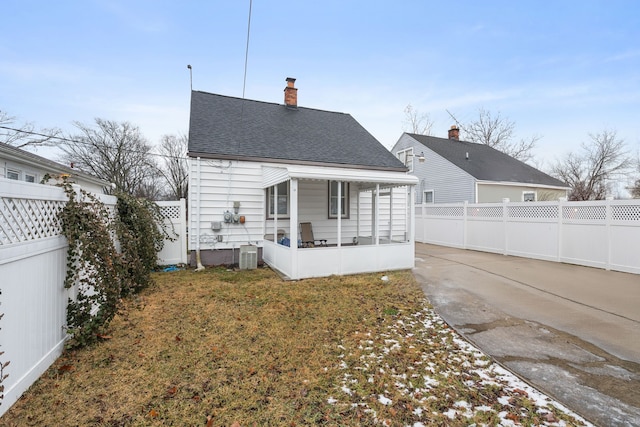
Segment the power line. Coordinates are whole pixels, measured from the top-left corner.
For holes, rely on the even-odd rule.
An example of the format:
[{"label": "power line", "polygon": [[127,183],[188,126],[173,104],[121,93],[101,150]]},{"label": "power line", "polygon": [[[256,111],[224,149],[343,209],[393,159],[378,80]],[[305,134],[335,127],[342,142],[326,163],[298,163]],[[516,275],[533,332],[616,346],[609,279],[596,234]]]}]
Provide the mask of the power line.
[{"label": "power line", "polygon": [[243,92],[242,97],[244,100],[245,96],[246,82],[247,75],[248,61],[249,49],[250,35],[252,7],[252,0],[250,0],[249,5],[249,10],[247,30],[247,39],[245,53],[244,75],[243,82]]},{"label": "power line", "polygon": [[[77,144],[92,145],[96,145],[86,141],[77,140],[59,136],[53,135],[47,135],[42,133],[9,127],[0,125],[0,128],[8,130],[36,136],[43,137],[49,139],[54,139],[66,142]],[[135,154],[147,154],[152,156],[161,157],[180,160],[185,160],[189,158],[185,156],[176,156],[142,151],[138,150],[134,150],[126,148],[121,148],[121,152],[122,151]],[[108,149],[115,149],[114,147],[104,146]]]}]

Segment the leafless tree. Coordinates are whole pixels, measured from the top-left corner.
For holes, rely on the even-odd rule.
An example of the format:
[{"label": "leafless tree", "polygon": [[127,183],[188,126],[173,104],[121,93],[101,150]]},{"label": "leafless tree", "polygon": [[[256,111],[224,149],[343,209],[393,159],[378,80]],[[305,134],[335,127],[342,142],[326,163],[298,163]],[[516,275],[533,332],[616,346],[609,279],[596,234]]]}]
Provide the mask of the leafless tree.
[{"label": "leafless tree", "polygon": [[533,160],[533,150],[536,144],[541,138],[538,134],[528,138],[515,139],[515,123],[507,118],[502,116],[499,111],[495,116],[489,111],[481,107],[478,111],[478,116],[477,120],[464,124],[458,124],[464,134],[463,139],[471,142],[485,144],[510,156],[524,162],[529,162]]},{"label": "leafless tree", "polygon": [[404,110],[405,117],[404,124],[404,130],[415,134],[432,135],[432,129],[433,123],[427,113],[420,113],[409,103]]},{"label": "leafless tree", "polygon": [[[640,198],[640,178],[637,178],[629,189],[633,198]],[[636,177],[640,176],[640,151],[635,162],[636,166]]]},{"label": "leafless tree", "polygon": [[582,153],[569,153],[552,165],[551,174],[569,185],[571,189],[568,200],[601,200],[606,198],[607,194],[611,192],[613,183],[624,176],[632,165],[632,161],[626,150],[625,141],[618,139],[616,130],[605,130],[596,134],[589,134],[590,142],[581,144]]},{"label": "leafless tree", "polygon": [[159,171],[166,181],[168,189],[168,198],[176,200],[183,198],[187,198],[188,192],[188,163],[186,159],[188,139],[184,134],[178,135],[162,135],[159,151],[162,158]]},{"label": "leafless tree", "polygon": [[56,128],[45,128],[37,130],[33,124],[29,122],[19,124],[16,117],[11,115],[4,110],[0,110],[0,142],[20,148],[28,146],[35,146],[53,143],[57,137],[61,135],[61,130]]},{"label": "leafless tree", "polygon": [[77,122],[73,124],[81,133],[69,137],[61,147],[64,152],[63,158],[66,163],[86,172],[115,184],[117,189],[134,195],[154,198],[155,194],[149,194],[149,183],[154,181],[154,177],[157,167],[151,153],[152,148],[141,133],[138,127],[126,122],[118,122],[95,118],[95,127]]},{"label": "leafless tree", "polygon": [[634,186],[630,189],[632,197],[635,198],[640,198],[640,179],[637,179],[634,184]]}]

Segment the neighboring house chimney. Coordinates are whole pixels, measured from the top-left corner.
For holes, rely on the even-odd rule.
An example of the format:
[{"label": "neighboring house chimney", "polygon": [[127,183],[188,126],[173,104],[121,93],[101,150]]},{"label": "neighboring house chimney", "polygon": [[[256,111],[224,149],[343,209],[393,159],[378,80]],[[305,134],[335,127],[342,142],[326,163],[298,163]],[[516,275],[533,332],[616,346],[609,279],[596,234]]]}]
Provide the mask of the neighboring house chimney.
[{"label": "neighboring house chimney", "polygon": [[450,129],[448,131],[448,138],[452,140],[459,140],[459,129],[456,125],[452,125]]},{"label": "neighboring house chimney", "polygon": [[296,80],[295,78],[288,77],[286,78],[287,86],[284,90],[285,95],[284,96],[284,101],[286,106],[290,108],[297,108],[297,93],[298,89],[293,86]]}]

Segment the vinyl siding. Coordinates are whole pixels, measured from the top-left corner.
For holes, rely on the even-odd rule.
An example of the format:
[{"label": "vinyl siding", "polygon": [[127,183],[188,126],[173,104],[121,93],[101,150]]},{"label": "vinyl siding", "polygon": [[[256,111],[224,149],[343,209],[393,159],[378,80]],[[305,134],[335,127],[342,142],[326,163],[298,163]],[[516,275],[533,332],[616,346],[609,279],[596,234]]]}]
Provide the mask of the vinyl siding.
[{"label": "vinyl siding", "polygon": [[496,184],[484,184],[478,183],[478,203],[487,203],[502,202],[503,198],[507,198],[513,202],[519,202],[523,201],[523,192],[536,192],[537,201],[554,201],[561,197],[566,197],[566,191],[553,189],[543,188],[532,186],[504,185]]},{"label": "vinyl siding", "polygon": [[424,153],[425,162],[419,162],[415,156],[412,175],[416,176],[419,180],[416,190],[416,203],[421,203],[424,190],[434,190],[434,203],[475,202],[475,179],[471,176],[442,157],[404,133],[391,151],[395,156],[398,151],[412,147],[416,156]]},{"label": "vinyl siding", "polygon": [[[234,249],[244,244],[255,244],[261,247],[265,234],[273,234],[273,220],[266,220],[266,200],[265,191],[262,187],[263,179],[263,166],[283,166],[253,162],[222,160],[201,160],[200,180],[198,180],[197,159],[190,159],[189,208],[189,250],[195,250],[197,245],[197,226],[200,219],[200,246],[201,250],[214,249]],[[336,244],[337,219],[328,219],[328,182],[319,180],[300,180],[298,188],[299,205],[298,218],[299,222],[311,222],[315,239],[327,239],[330,244]],[[393,189],[393,237],[397,239],[403,238],[406,227],[406,189],[402,187]],[[350,191],[349,204],[350,218],[341,220],[342,236],[342,244],[349,244],[357,234],[357,199],[359,191],[358,184],[352,182],[349,186]],[[360,236],[371,236],[372,212],[371,192],[363,191],[360,195]],[[390,196],[382,196],[380,200],[380,237],[389,237]],[[245,216],[245,224],[224,223],[223,216],[226,210],[233,212],[234,202],[240,202],[239,215]],[[278,218],[277,229],[283,229],[289,239],[290,223],[288,218]],[[223,228],[219,231],[212,231],[211,226],[214,221],[221,222]],[[200,190],[200,213],[198,219],[197,194]],[[223,242],[216,241],[218,234],[223,236]]]}]

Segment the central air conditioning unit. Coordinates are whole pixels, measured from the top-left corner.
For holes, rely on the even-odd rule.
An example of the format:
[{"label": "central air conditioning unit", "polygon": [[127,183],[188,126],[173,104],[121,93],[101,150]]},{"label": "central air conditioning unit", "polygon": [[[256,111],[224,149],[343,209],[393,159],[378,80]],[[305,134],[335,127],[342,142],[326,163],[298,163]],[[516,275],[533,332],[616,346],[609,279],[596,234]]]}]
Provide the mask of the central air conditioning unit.
[{"label": "central air conditioning unit", "polygon": [[257,268],[258,254],[258,247],[253,245],[240,245],[239,264],[239,268],[242,270],[249,270]]}]

